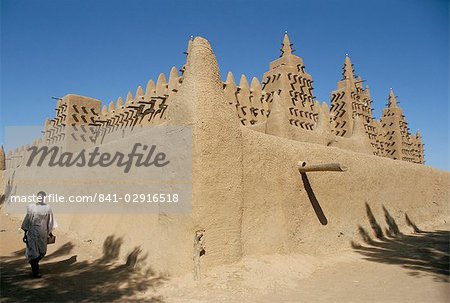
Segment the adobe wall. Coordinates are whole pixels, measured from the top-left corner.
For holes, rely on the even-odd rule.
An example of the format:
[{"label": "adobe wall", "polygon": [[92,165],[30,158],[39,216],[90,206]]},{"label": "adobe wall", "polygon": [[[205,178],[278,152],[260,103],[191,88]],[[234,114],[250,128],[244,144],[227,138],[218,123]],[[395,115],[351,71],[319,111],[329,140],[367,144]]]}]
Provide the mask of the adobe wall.
[{"label": "adobe wall", "polygon": [[[349,249],[351,240],[358,239],[358,224],[371,231],[368,221],[365,202],[369,205],[381,226],[386,226],[382,208],[383,204],[395,219],[401,230],[411,230],[405,223],[405,213],[418,225],[449,222],[449,203],[450,173],[425,166],[342,150],[338,148],[294,141],[264,134],[242,127],[244,142],[244,208],[242,222],[242,232],[243,254],[259,254],[301,252],[309,253],[324,252],[335,252],[341,249]],[[327,219],[327,225],[321,224],[313,208],[300,175],[297,169],[297,163],[301,160],[313,163],[338,162],[348,167],[348,172],[312,172],[306,174],[313,192]]]},{"label": "adobe wall", "polygon": [[[367,202],[381,226],[385,226],[383,204],[403,231],[411,230],[405,223],[405,213],[420,227],[427,224],[449,222],[448,210],[450,174],[425,166],[368,155],[361,154],[315,144],[304,143],[268,135],[242,127],[243,147],[242,167],[243,171],[243,200],[236,198],[236,202],[242,202],[241,214],[233,214],[234,210],[224,203],[220,192],[233,191],[232,187],[222,187],[225,183],[204,183],[215,196],[214,200],[202,200],[200,195],[206,191],[195,182],[193,214],[57,214],[60,232],[71,232],[84,241],[92,240],[92,244],[100,247],[108,236],[113,235],[123,241],[121,259],[139,246],[147,257],[146,262],[155,270],[174,275],[192,271],[193,237],[196,229],[204,228],[207,253],[202,261],[203,268],[238,261],[241,256],[277,253],[335,253],[350,248],[350,241],[358,238],[358,224],[370,231],[365,202]],[[348,167],[348,172],[322,172],[306,173],[311,187],[327,219],[327,225],[321,224],[312,206],[296,165],[299,160],[315,163],[338,162]],[[18,168],[16,174],[30,174],[30,170]],[[236,220],[241,225],[233,232]],[[196,182],[204,182],[206,175]],[[230,174],[226,179],[233,181]]]},{"label": "adobe wall", "polygon": [[[59,211],[53,203],[54,214],[59,226],[55,232],[56,235],[67,232],[84,242],[88,242],[101,249],[106,239],[111,235],[121,243],[120,259],[126,258],[135,248],[142,249],[141,257],[147,256],[146,263],[154,270],[165,273],[187,272],[192,269],[192,251],[194,230],[191,211],[182,211],[178,214],[165,212],[162,207],[140,213],[123,211],[114,211],[106,205],[105,213],[101,213],[98,208],[94,207],[80,213]],[[92,196],[96,193],[115,194],[123,198],[125,194],[139,193],[142,189],[152,193],[154,188],[150,175],[141,175],[137,169],[133,175],[133,168],[128,174],[120,173],[120,169],[109,167],[96,169],[78,168],[66,168],[54,169],[44,165],[40,167],[34,166],[28,167],[23,164],[16,168],[0,172],[5,178],[0,183],[11,181],[11,195],[30,195],[42,190],[48,193],[56,193],[60,195],[87,195]],[[102,145],[102,152],[108,151],[112,154],[116,151],[130,151],[128,147],[135,142],[152,143],[148,138],[154,138],[154,133],[152,129],[144,130],[126,138]],[[11,214],[22,220],[26,211],[26,205],[20,205],[24,211]],[[87,204],[78,204],[77,209],[91,206]],[[191,177],[190,170],[185,177],[188,182]],[[161,172],[161,179],[167,179],[165,172]],[[92,148],[86,151],[92,152]]]}]

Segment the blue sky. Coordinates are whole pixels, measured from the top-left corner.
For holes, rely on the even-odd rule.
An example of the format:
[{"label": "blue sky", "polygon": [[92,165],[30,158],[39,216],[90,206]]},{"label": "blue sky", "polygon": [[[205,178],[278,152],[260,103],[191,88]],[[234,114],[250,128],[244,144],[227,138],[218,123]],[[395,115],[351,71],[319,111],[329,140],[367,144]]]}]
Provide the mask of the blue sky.
[{"label": "blue sky", "polygon": [[222,77],[231,70],[237,79],[243,74],[260,78],[267,69],[269,62],[278,57],[283,34],[287,30],[297,54],[304,59],[306,70],[314,78],[314,94],[321,101],[329,102],[330,93],[340,78],[345,54],[349,54],[356,70],[370,86],[377,119],[387,100],[389,88],[393,87],[412,131],[421,130],[425,145],[426,164],[449,171],[449,1],[432,0],[316,1],[166,1],[67,0],[40,1],[1,0],[1,121],[0,142],[4,142],[4,127],[16,125],[43,125],[45,118],[54,116],[55,101],[50,97],[73,93],[93,97],[106,102],[126,95],[129,89],[134,93],[138,85],[145,85],[149,79],[157,79],[159,72],[168,74],[172,66],[181,67],[185,60],[184,52],[190,35],[207,37],[217,57]]}]

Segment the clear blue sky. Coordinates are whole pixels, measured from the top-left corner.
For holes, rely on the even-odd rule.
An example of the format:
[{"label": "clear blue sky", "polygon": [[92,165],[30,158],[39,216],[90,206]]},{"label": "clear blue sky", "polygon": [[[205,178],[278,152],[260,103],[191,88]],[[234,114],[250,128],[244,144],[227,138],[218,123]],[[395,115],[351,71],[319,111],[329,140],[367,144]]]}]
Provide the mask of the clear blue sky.
[{"label": "clear blue sky", "polygon": [[243,74],[260,78],[267,69],[270,61],[278,57],[283,34],[287,30],[298,55],[304,59],[306,70],[313,76],[315,96],[321,101],[329,102],[330,93],[340,78],[345,54],[349,53],[356,70],[370,86],[377,119],[386,102],[389,88],[393,87],[412,131],[421,130],[425,142],[427,164],[449,171],[449,1],[431,0],[317,1],[168,1],[65,0],[41,1],[1,0],[1,124],[0,141],[4,142],[3,127],[13,125],[43,125],[45,117],[54,115],[55,102],[51,97],[74,93],[94,97],[105,102],[127,94],[128,90],[135,92],[138,85],[145,85],[149,79],[156,79],[160,72],[168,73],[173,65],[180,67],[185,61],[184,53],[189,35],[201,35],[209,40],[217,57],[223,79],[230,70],[237,79]]}]

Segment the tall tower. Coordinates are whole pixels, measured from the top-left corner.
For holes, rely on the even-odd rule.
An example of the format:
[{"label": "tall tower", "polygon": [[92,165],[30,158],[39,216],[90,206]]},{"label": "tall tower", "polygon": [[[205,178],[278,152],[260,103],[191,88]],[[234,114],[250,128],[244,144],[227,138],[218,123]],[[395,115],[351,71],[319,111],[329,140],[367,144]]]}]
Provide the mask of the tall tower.
[{"label": "tall tower", "polygon": [[303,59],[293,54],[292,45],[286,32],[283,40],[280,58],[271,62],[269,70],[263,75],[262,88],[266,93],[280,95],[282,104],[286,109],[290,124],[294,125],[306,130],[313,130],[317,120],[318,110],[315,106],[313,93],[312,78],[309,74],[305,72],[305,67],[303,63]]},{"label": "tall tower", "polygon": [[46,120],[45,125],[45,136],[46,144],[55,145],[60,145],[70,149],[75,147],[80,148],[91,145],[95,139],[95,122],[101,110],[101,102],[95,99],[71,94],[69,94],[58,100],[56,108],[56,116],[51,120]]},{"label": "tall tower", "polygon": [[416,136],[411,136],[405,117],[402,110],[397,103],[397,99],[392,89],[389,92],[388,104],[387,108],[383,109],[383,114],[380,120],[381,125],[385,132],[386,151],[386,157],[415,163],[424,164],[423,153],[423,145],[419,131]]},{"label": "tall tower", "polygon": [[336,136],[345,137],[350,137],[352,134],[354,119],[357,116],[363,120],[365,130],[370,141],[375,155],[381,155],[380,145],[377,139],[376,123],[374,121],[372,104],[369,87],[363,88],[361,76],[356,79],[354,72],[353,65],[348,55],[346,55],[343,68],[342,78],[337,84],[337,89],[331,93],[331,105],[330,112],[333,120],[334,127],[333,131]]}]

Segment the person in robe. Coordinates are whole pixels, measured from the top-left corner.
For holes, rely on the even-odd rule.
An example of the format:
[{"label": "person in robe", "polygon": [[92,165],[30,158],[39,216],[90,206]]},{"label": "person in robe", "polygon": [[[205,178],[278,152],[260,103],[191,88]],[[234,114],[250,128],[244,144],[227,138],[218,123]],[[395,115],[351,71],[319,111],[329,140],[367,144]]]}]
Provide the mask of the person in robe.
[{"label": "person in robe", "polygon": [[52,231],[58,226],[53,216],[52,210],[49,205],[45,203],[46,192],[41,191],[36,196],[37,203],[28,205],[27,209],[27,213],[24,219],[21,227],[24,232],[23,242],[26,242],[26,256],[31,266],[32,274],[34,278],[40,278],[41,276],[39,272],[39,262],[45,255],[47,251],[48,236],[53,237]]}]

